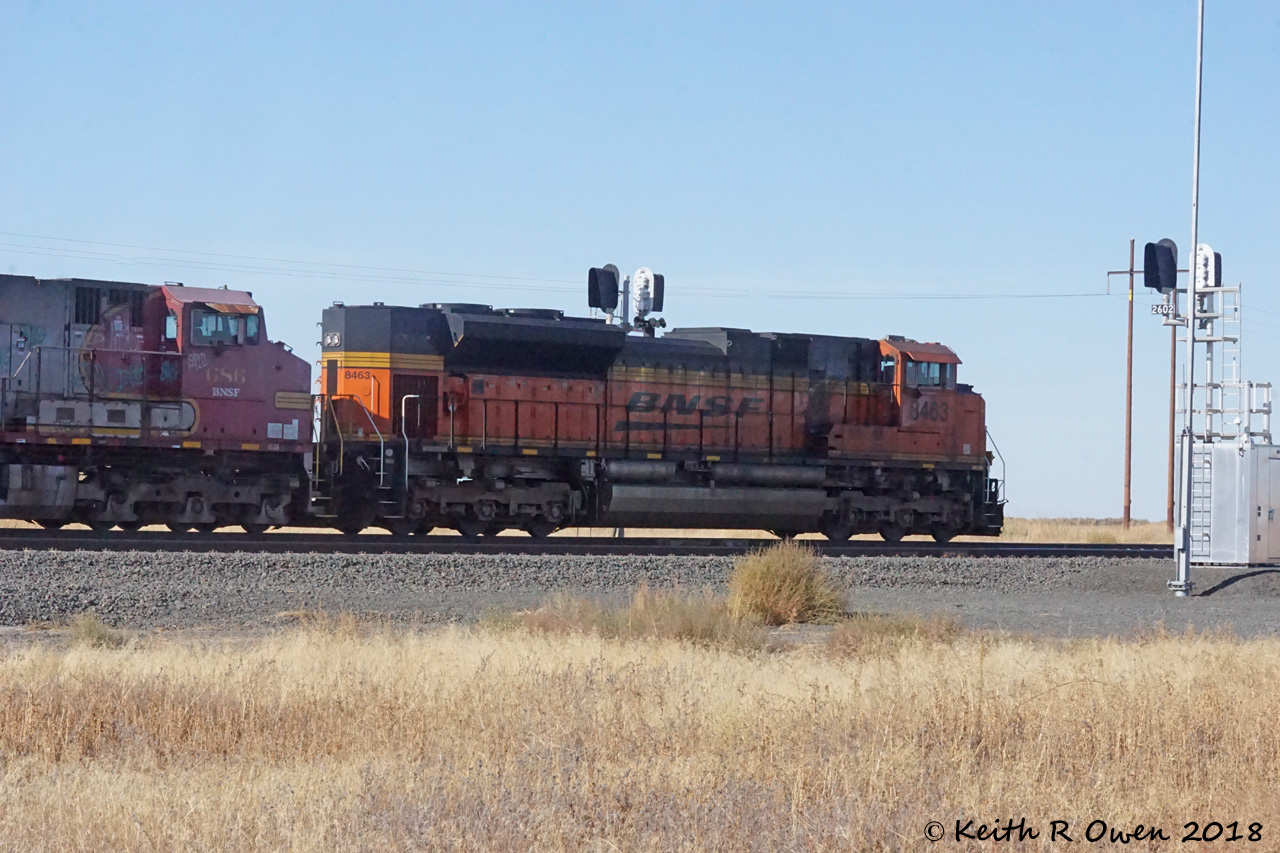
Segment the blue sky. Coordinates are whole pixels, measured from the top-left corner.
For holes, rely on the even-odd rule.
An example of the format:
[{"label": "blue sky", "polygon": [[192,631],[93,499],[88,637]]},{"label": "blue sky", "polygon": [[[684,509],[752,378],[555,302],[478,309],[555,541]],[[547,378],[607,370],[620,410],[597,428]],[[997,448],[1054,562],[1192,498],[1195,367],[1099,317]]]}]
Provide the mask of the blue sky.
[{"label": "blue sky", "polygon": [[[332,301],[469,301],[585,312],[585,272],[590,265],[649,266],[668,276],[668,323],[871,336],[893,333],[950,344],[964,360],[961,376],[987,397],[989,427],[1007,461],[1012,514],[1116,516],[1121,512],[1125,303],[1116,278],[1107,297],[1105,271],[1126,267],[1128,242],[1170,237],[1188,247],[1196,5],[1192,2],[745,4],[40,3],[0,1],[0,270],[46,277],[79,276],[250,288],[266,307],[271,334],[314,358],[320,307]],[[1280,381],[1280,295],[1273,257],[1280,221],[1280,6],[1208,3],[1200,236],[1223,254],[1227,281],[1246,283],[1246,371],[1253,379]],[[1168,336],[1137,295],[1134,516],[1164,517]]]}]

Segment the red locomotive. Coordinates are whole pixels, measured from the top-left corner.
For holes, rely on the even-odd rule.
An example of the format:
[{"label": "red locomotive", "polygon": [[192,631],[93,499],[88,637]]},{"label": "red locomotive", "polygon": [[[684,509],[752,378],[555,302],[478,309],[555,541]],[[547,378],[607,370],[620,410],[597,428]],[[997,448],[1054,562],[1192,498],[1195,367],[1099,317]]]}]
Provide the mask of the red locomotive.
[{"label": "red locomotive", "polygon": [[269,342],[262,310],[246,292],[73,279],[49,280],[0,275],[0,335],[9,348],[0,351],[0,512],[4,517],[34,520],[51,529],[77,521],[98,529],[136,529],[146,523],[165,523],[173,529],[209,529],[233,523],[253,532],[305,515],[309,498],[305,459],[311,448],[310,368],[283,344]]},{"label": "red locomotive", "polygon": [[920,532],[944,542],[957,534],[997,535],[1003,522],[999,483],[989,473],[982,397],[957,381],[958,358],[948,347],[891,337],[884,340],[715,328],[675,329],[656,337],[654,320],[625,325],[538,309],[499,309],[471,304],[333,306],[323,311],[320,393],[312,398],[308,364],[266,337],[265,317],[249,293],[181,287],[0,276],[0,316],[9,320],[7,361],[0,355],[0,515],[58,527],[70,522],[129,529],[153,522],[184,530],[239,525],[249,532],[287,524],[331,525],[351,534],[374,525],[405,535],[448,526],[471,538],[515,527],[539,537],[565,526],[762,528],[784,535],[818,530],[834,541],[873,531],[892,541]]}]

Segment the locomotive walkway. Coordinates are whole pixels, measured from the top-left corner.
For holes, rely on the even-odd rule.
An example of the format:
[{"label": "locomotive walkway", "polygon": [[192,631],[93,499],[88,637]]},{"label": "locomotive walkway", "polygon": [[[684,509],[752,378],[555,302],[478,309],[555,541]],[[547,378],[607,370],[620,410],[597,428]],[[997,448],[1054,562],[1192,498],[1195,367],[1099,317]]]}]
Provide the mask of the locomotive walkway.
[{"label": "locomotive walkway", "polygon": [[[450,535],[410,537],[370,534],[352,537],[326,533],[271,533],[252,535],[242,533],[102,532],[75,530],[51,531],[13,529],[0,531],[0,550],[33,550],[138,551],[218,553],[222,552],[392,554],[473,554],[643,556],[736,556],[773,543],[772,539],[622,538],[553,537],[545,539],[511,536],[474,540]],[[1148,559],[1173,559],[1171,545],[1062,544],[985,542],[956,542],[906,541],[893,544],[866,539],[837,544],[816,540],[804,540],[823,555],[837,557],[1085,557]]]}]

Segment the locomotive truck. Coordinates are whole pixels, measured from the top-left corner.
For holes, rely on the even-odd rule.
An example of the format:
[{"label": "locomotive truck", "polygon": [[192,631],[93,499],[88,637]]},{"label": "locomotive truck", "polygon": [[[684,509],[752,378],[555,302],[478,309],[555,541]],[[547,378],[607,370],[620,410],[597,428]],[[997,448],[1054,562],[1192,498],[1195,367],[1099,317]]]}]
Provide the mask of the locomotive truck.
[{"label": "locomotive truck", "polygon": [[957,379],[959,360],[949,347],[891,336],[881,340],[713,327],[637,335],[605,319],[568,317],[560,311],[449,303],[408,306],[335,304],[323,310],[319,386],[313,394],[310,365],[268,336],[264,313],[247,291],[0,275],[0,442],[0,517],[30,520],[53,529],[77,521],[99,530],[161,524],[180,530],[238,526],[251,533],[273,526],[329,526],[353,534],[371,526],[419,536],[443,526],[471,538],[519,528],[538,538],[568,526],[766,529],[785,537],[815,530],[836,541],[874,532],[891,541],[922,533],[943,542],[958,534],[996,535],[1003,522],[1000,482],[991,476],[983,398]]}]

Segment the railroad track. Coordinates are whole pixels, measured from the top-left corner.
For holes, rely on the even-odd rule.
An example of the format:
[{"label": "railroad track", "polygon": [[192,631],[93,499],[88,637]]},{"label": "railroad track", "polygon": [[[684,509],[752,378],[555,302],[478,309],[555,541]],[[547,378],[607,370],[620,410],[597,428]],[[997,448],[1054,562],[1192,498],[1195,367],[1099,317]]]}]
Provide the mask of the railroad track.
[{"label": "railroad track", "polygon": [[[741,539],[552,537],[544,540],[514,536],[470,541],[454,536],[395,537],[375,534],[348,537],[334,534],[272,533],[257,535],[214,533],[127,532],[0,530],[0,550],[49,550],[199,552],[325,553],[582,555],[733,556],[771,544],[775,540]],[[1008,557],[1083,557],[1172,559],[1172,547],[1164,545],[1053,544],[986,542],[953,542],[944,545],[929,541],[908,541],[895,544],[866,540],[835,544],[819,541],[806,541],[824,555],[912,557],[931,556]]]}]

